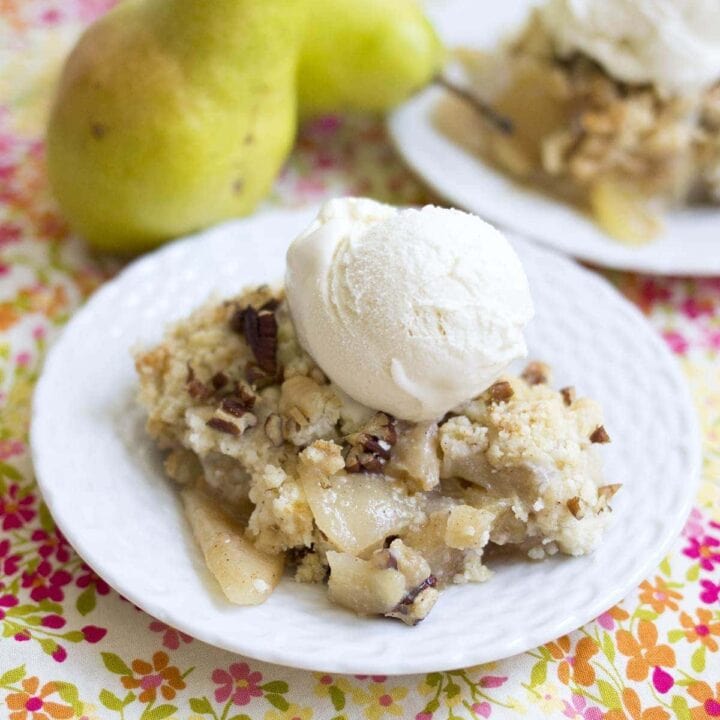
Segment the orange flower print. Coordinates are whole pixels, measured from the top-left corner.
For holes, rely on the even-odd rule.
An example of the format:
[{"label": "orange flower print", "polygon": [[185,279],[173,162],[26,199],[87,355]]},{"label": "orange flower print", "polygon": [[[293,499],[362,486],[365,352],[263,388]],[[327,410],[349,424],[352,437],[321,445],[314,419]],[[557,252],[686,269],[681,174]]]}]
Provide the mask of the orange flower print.
[{"label": "orange flower print", "polygon": [[169,659],[167,654],[163,652],[157,652],[153,655],[152,664],[139,659],[132,660],[131,667],[133,671],[139,677],[129,676],[124,676],[120,679],[124,687],[128,689],[134,689],[141,688],[138,698],[143,704],[155,701],[158,688],[165,700],[172,700],[175,696],[177,691],[186,687],[178,668],[174,666],[169,666]]},{"label": "orange flower print", "polygon": [[11,710],[8,720],[47,720],[51,718],[55,720],[61,720],[72,717],[74,713],[72,707],[51,701],[46,698],[57,690],[57,684],[53,682],[45,683],[41,688],[38,677],[33,676],[22,680],[23,692],[14,692],[7,695],[6,700],[7,707]]},{"label": "orange flower print", "polygon": [[638,625],[637,634],[637,639],[627,630],[621,629],[617,631],[616,636],[618,650],[624,655],[630,658],[627,665],[626,674],[630,680],[641,681],[647,678],[650,668],[656,666],[673,667],[675,663],[675,653],[668,645],[657,645],[658,632],[655,626],[651,621],[641,620]]},{"label": "orange flower print", "polygon": [[0,304],[0,331],[6,330],[13,326],[18,321],[19,315],[10,302],[5,302]]},{"label": "orange flower print", "polygon": [[720,717],[720,682],[716,683],[714,692],[708,683],[702,681],[691,684],[688,688],[688,692],[700,705],[690,708],[691,716],[693,720],[711,720],[709,719]]},{"label": "orange flower print", "polygon": [[654,585],[646,580],[641,583],[639,596],[641,603],[649,604],[655,613],[661,614],[667,609],[678,611],[678,605],[676,600],[682,599],[683,595],[668,586],[663,578],[656,576]]},{"label": "orange flower print", "polygon": [[712,636],[720,636],[720,622],[711,623],[711,620],[713,615],[711,611],[705,608],[700,608],[696,611],[697,617],[697,622],[689,615],[685,612],[681,612],[680,617],[680,621],[684,629],[687,640],[692,643],[698,640],[712,652],[718,651],[718,641]]},{"label": "orange flower print", "polygon": [[557,670],[558,679],[565,685],[569,683],[571,678],[580,685],[589,686],[595,682],[595,671],[589,661],[598,651],[597,643],[592,638],[584,637],[579,640],[575,648],[575,655],[570,655],[571,639],[566,635],[553,642],[546,644],[545,646],[553,658],[560,661]]},{"label": "orange flower print", "polygon": [[604,720],[669,720],[670,716],[662,707],[658,706],[642,709],[640,699],[636,692],[630,688],[626,688],[622,694],[622,699],[627,712],[621,709],[613,709],[604,715]]}]

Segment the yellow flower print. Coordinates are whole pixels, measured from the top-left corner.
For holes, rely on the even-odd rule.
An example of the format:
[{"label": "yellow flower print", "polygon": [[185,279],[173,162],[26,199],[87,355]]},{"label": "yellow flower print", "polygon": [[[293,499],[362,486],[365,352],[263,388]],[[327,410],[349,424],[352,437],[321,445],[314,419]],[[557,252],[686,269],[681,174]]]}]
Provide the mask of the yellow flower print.
[{"label": "yellow flower print", "polygon": [[528,698],[531,703],[535,705],[546,715],[552,715],[554,716],[563,711],[564,705],[560,695],[560,690],[557,686],[550,682],[546,682],[534,688],[535,693],[528,692]]},{"label": "yellow flower print", "polygon": [[264,717],[264,720],[312,720],[313,716],[313,712],[311,708],[307,707],[300,707],[292,703],[285,712],[275,708],[273,708],[267,711]]},{"label": "yellow flower print", "polygon": [[359,687],[352,690],[352,698],[358,705],[366,705],[364,711],[368,720],[379,720],[385,716],[404,717],[403,707],[397,702],[407,697],[408,689],[404,687],[386,688],[384,684],[373,683],[365,690]]}]

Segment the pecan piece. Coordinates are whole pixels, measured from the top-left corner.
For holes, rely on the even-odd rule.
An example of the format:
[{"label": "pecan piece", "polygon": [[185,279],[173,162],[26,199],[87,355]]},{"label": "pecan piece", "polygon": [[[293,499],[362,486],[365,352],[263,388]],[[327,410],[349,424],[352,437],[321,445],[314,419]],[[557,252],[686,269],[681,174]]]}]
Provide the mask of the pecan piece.
[{"label": "pecan piece", "polygon": [[598,488],[598,496],[606,505],[623,485],[615,483],[602,486]]},{"label": "pecan piece", "polygon": [[576,392],[574,387],[569,386],[563,388],[559,391],[562,396],[564,404],[570,407],[576,398]]},{"label": "pecan piece", "polygon": [[550,376],[550,369],[548,365],[542,362],[534,361],[529,363],[523,371],[521,377],[530,385],[534,385],[543,384],[549,382]]},{"label": "pecan piece", "polygon": [[583,518],[585,514],[581,506],[581,502],[579,497],[575,496],[568,500],[566,504],[568,509],[575,518],[579,520]]},{"label": "pecan piece", "polygon": [[187,367],[186,388],[189,395],[196,400],[204,400],[209,398],[213,392],[207,385],[196,378],[194,370],[188,362]]},{"label": "pecan piece", "polygon": [[228,420],[216,417],[212,417],[206,422],[207,426],[220,432],[236,436],[240,434],[240,428],[234,423]]},{"label": "pecan piece", "polygon": [[438,596],[438,591],[436,590],[437,580],[432,574],[418,585],[409,591],[398,604],[398,605],[384,616],[399,619],[406,624],[414,626],[424,619],[432,608]]},{"label": "pecan piece", "polygon": [[603,425],[599,425],[591,434],[589,438],[592,443],[602,444],[607,443],[611,441],[609,436]]},{"label": "pecan piece", "polygon": [[346,437],[349,447],[345,460],[346,470],[351,473],[367,472],[372,473],[380,473],[390,458],[392,448],[397,441],[397,434],[394,417],[382,412],[376,414],[362,430]]},{"label": "pecan piece", "polygon": [[250,347],[259,368],[271,376],[277,374],[277,336],[278,328],[275,313],[276,304],[269,300],[258,310],[249,305],[234,312],[230,320],[230,327],[236,332],[242,334]]},{"label": "pecan piece", "polygon": [[514,395],[514,391],[511,385],[508,381],[498,381],[489,388],[490,397],[491,401],[495,403],[506,402]]}]

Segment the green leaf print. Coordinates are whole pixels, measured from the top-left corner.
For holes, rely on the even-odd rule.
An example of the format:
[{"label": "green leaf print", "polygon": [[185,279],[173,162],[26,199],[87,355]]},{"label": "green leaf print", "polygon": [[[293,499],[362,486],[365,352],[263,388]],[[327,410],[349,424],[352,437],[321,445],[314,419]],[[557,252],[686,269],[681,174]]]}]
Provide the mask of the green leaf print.
[{"label": "green leaf print", "polygon": [[531,687],[535,687],[545,682],[547,675],[547,662],[543,660],[544,661],[539,661],[532,667],[531,674]]},{"label": "green leaf print", "polygon": [[289,689],[289,687],[287,683],[283,681],[272,681],[260,686],[262,690],[268,693],[276,693],[280,694],[287,693]]},{"label": "green leaf print", "polygon": [[665,575],[669,577],[671,576],[671,569],[669,561],[669,557],[665,557],[661,563],[659,567],[660,571]]},{"label": "green leaf print", "polygon": [[691,582],[695,582],[698,578],[700,573],[700,569],[699,565],[695,564],[688,569],[686,573],[686,579]]},{"label": "green leaf print", "polygon": [[119,656],[113,653],[105,652],[101,653],[103,662],[109,671],[115,674],[132,676],[132,671]]},{"label": "green leaf print", "polygon": [[169,704],[165,704],[154,707],[156,708],[147,707],[141,716],[141,720],[163,720],[171,716],[177,711],[177,707]]},{"label": "green leaf print", "polygon": [[26,673],[25,665],[24,664],[7,671],[0,676],[0,686],[5,686],[13,684],[25,677]]},{"label": "green leaf print", "polygon": [[645,620],[653,621],[657,619],[658,614],[650,610],[642,608],[638,608],[634,613],[635,617]]},{"label": "green leaf print", "polygon": [[269,694],[265,696],[266,700],[275,707],[284,712],[289,708],[289,704],[285,698],[281,695],[273,694]]},{"label": "green leaf print", "polygon": [[336,711],[340,711],[344,709],[346,701],[344,693],[336,686],[332,685],[329,689],[329,694],[332,704]]},{"label": "green leaf print", "polygon": [[84,616],[90,613],[96,606],[96,599],[95,586],[91,583],[78,597],[76,603],[76,607],[79,613]]},{"label": "green leaf print", "polygon": [[602,643],[602,649],[608,660],[612,663],[615,657],[615,648],[611,637],[607,632],[603,632]]},{"label": "green leaf print", "polygon": [[620,709],[621,705],[620,698],[617,692],[610,683],[602,679],[598,679],[597,684],[603,704],[610,709]]},{"label": "green leaf print", "polygon": [[685,637],[685,631],[677,629],[676,630],[672,630],[668,632],[668,638],[669,642],[674,643],[680,640]]},{"label": "green leaf print", "polygon": [[111,692],[105,689],[102,689],[99,695],[99,700],[105,707],[111,710],[118,711],[122,710],[123,704],[121,700]]},{"label": "green leaf print", "polygon": [[46,654],[51,655],[58,649],[58,644],[52,639],[47,638],[45,639],[38,639],[38,642],[42,649]]},{"label": "green leaf print", "polygon": [[694,671],[700,673],[705,669],[706,662],[705,661],[705,646],[701,646],[692,654],[691,659],[691,665]]},{"label": "green leaf print", "polygon": [[49,533],[54,530],[54,522],[45,503],[44,502],[40,504],[38,515],[39,519],[42,529]]},{"label": "green leaf print", "polygon": [[427,675],[426,680],[427,684],[433,687],[437,685],[441,682],[442,676],[440,673],[435,672]]},{"label": "green leaf print", "polygon": [[189,703],[191,710],[196,713],[201,714],[207,714],[212,713],[212,708],[211,704],[208,699],[203,697],[204,698],[190,698]]},{"label": "green leaf print", "polygon": [[677,720],[691,720],[691,715],[686,698],[679,695],[674,695],[671,701],[671,706]]}]

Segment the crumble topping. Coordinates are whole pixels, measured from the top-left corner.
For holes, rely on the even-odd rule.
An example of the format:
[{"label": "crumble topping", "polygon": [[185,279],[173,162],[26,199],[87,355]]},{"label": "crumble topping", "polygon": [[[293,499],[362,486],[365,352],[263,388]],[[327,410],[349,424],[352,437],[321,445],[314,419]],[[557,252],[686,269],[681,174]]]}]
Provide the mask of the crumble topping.
[{"label": "crumble topping", "polygon": [[164,452],[166,473],[183,487],[187,514],[210,568],[230,599],[241,604],[261,602],[277,584],[284,564],[299,582],[327,583],[331,599],[360,613],[384,615],[414,625],[428,614],[445,586],[452,583],[484,582],[493,575],[486,562],[488,548],[504,545],[535,560],[560,552],[575,555],[590,552],[599,541],[617,485],[605,482],[600,474],[599,448],[610,440],[596,402],[576,396],[574,388],[552,389],[549,366],[532,361],[520,377],[502,377],[483,393],[435,421],[412,423],[355,403],[331,383],[298,344],[284,296],[263,285],[226,302],[210,301],[168,331],[161,344],[136,356],[140,384],[139,399],[148,412],[147,430]]}]

